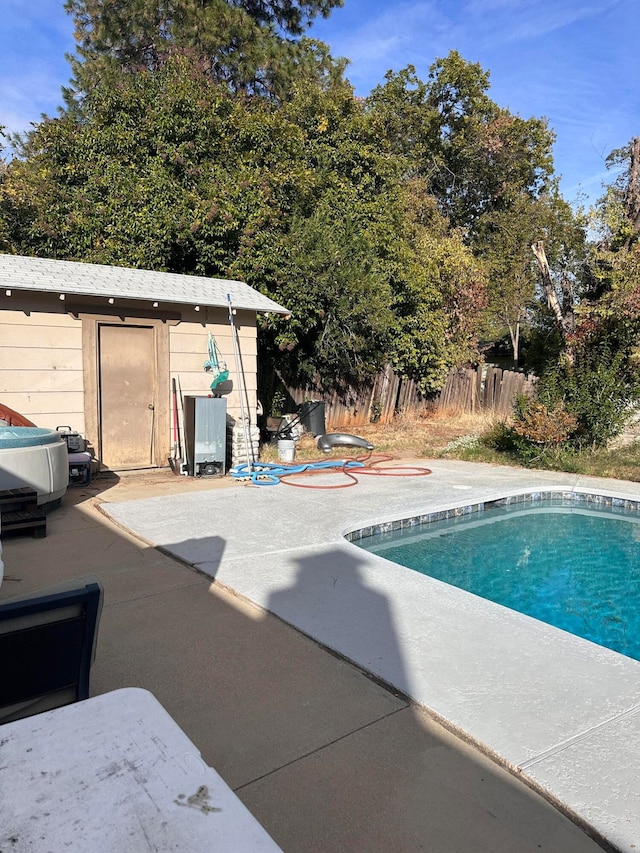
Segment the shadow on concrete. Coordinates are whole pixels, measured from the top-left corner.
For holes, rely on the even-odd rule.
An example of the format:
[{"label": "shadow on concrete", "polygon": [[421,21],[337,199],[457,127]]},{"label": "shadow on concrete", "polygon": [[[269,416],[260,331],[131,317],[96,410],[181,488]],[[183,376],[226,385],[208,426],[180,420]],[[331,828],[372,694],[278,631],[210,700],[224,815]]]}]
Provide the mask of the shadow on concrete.
[{"label": "shadow on concrete", "polygon": [[[291,586],[274,591],[268,606],[279,619],[117,527],[85,502],[69,503],[53,520],[46,540],[25,538],[8,542],[4,551],[6,569],[28,591],[90,572],[98,576],[106,589],[96,659],[92,672],[93,694],[130,686],[145,687],[155,695],[200,750],[204,759],[224,777],[284,851],[379,853],[426,850],[447,853],[471,850],[510,853],[542,850],[582,853],[599,849],[581,830],[518,780],[439,725],[405,699],[289,625],[299,607],[315,609],[317,637],[337,619],[352,628],[354,643],[386,651],[402,683],[407,678],[389,604],[383,595],[366,586],[356,558],[345,560],[330,551],[299,560],[299,569]],[[172,553],[201,557],[214,577],[227,542],[219,536],[173,543]],[[359,636],[358,607],[375,614],[376,637]],[[5,584],[0,589],[0,598],[23,592]]]},{"label": "shadow on concrete", "polygon": [[[296,628],[301,625],[301,614],[305,613],[303,623],[312,626],[310,633],[313,638],[329,647],[337,630],[343,638],[346,632],[350,659],[361,661],[367,671],[378,674],[382,668],[391,675],[386,679],[395,691],[410,693],[410,686],[388,600],[385,595],[368,585],[360,567],[366,563],[353,554],[333,548],[296,560],[299,567],[293,585],[275,592],[269,598],[267,610]],[[371,625],[375,625],[375,635],[370,635]]]}]

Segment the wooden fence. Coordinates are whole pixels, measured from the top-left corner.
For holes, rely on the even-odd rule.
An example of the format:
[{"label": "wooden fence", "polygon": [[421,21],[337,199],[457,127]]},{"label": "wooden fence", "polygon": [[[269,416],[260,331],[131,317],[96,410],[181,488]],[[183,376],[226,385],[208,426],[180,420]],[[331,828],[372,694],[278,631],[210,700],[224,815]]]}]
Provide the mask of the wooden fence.
[{"label": "wooden fence", "polygon": [[498,414],[507,415],[511,412],[516,398],[520,396],[532,396],[535,388],[536,377],[515,371],[508,371],[488,365],[482,365],[477,368],[462,368],[451,371],[437,399],[437,408],[463,412],[492,411]]},{"label": "wooden fence", "polygon": [[536,380],[534,376],[480,364],[478,368],[459,368],[451,371],[440,393],[426,397],[419,392],[414,381],[400,379],[389,366],[380,373],[370,385],[358,387],[345,386],[329,391],[313,384],[302,388],[285,387],[289,399],[284,410],[293,412],[298,405],[306,400],[322,400],[325,404],[325,419],[328,430],[358,427],[374,422],[391,423],[398,413],[420,414],[426,411],[448,410],[458,412],[493,411],[500,414],[509,414],[516,398],[521,395],[532,395]]}]

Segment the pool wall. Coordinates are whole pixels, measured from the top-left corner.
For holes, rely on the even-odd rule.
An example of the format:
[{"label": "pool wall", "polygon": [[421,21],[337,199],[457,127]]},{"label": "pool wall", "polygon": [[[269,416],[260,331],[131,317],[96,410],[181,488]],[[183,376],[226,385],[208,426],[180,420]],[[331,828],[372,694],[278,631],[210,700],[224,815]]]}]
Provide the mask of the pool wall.
[{"label": "pool wall", "polygon": [[618,509],[622,512],[634,512],[640,515],[640,500],[610,496],[588,492],[551,490],[545,491],[526,492],[497,499],[464,505],[394,520],[381,522],[345,532],[344,537],[352,543],[383,533],[387,533],[456,518],[490,509],[521,504],[530,504],[546,501],[560,505],[564,501],[571,501],[599,507]]}]

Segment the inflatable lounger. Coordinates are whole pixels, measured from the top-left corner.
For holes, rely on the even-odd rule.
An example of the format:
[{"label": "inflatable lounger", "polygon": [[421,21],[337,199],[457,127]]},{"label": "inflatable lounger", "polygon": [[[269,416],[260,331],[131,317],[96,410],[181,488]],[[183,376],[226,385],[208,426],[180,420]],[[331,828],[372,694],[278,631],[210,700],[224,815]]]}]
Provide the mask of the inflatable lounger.
[{"label": "inflatable lounger", "polygon": [[319,436],[317,440],[317,445],[319,449],[327,453],[334,447],[341,446],[347,446],[360,447],[368,451],[372,451],[375,447],[369,441],[361,437],[353,435],[340,433],[332,433]]}]

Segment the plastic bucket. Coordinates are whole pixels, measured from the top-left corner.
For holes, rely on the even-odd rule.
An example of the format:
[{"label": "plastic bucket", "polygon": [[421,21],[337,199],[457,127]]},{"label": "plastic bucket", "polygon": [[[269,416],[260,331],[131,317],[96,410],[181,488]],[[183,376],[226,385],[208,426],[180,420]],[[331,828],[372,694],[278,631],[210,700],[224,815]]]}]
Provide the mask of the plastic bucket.
[{"label": "plastic bucket", "polygon": [[278,453],[278,457],[281,462],[292,463],[295,457],[295,441],[282,439],[277,441]]}]

